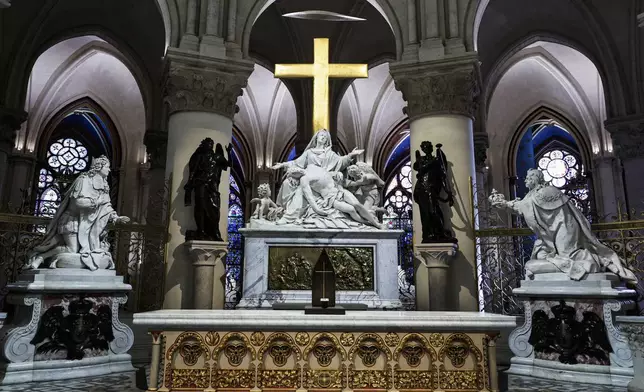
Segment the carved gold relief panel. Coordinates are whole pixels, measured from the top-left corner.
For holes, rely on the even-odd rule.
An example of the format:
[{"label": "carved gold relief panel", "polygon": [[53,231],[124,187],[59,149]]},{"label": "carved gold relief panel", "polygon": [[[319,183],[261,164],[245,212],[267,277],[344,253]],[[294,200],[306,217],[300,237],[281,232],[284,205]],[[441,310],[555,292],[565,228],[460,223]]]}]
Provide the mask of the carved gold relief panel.
[{"label": "carved gold relief panel", "polygon": [[438,387],[438,374],[435,364],[437,360],[437,355],[427,338],[421,334],[408,334],[399,343],[394,353],[394,381],[395,389],[402,390],[410,390],[419,389],[432,390]]},{"label": "carved gold relief panel", "polygon": [[488,387],[487,336],[482,334],[418,333],[303,332],[281,332],[259,331],[242,332],[210,331],[188,332],[163,332],[166,344],[164,348],[161,380],[162,390],[236,390],[240,391],[261,390],[389,390],[410,391],[427,390],[478,391]]},{"label": "carved gold relief panel", "polygon": [[[312,247],[270,246],[269,251],[268,276],[268,289],[273,290],[311,290],[312,284],[311,280],[313,268],[324,248]],[[336,285],[338,290],[374,290],[374,247],[327,247],[326,250],[334,269],[336,278]]]}]

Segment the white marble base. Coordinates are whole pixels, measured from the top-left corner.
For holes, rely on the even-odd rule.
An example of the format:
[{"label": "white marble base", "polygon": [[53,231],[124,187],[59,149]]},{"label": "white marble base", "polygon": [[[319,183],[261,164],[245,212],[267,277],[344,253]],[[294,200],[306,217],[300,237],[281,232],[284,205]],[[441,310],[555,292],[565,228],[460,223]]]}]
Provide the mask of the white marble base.
[{"label": "white marble base", "polygon": [[[7,299],[9,303],[16,305],[11,325],[4,325],[0,333],[0,354],[7,363],[3,364],[0,384],[9,384],[35,381],[56,380],[106,374],[133,370],[128,352],[133,342],[133,334],[130,328],[119,320],[119,307],[127,301],[127,293],[132,287],[123,283],[123,278],[116,275],[114,270],[39,269],[26,271],[18,277],[17,281],[8,285],[9,293]],[[31,342],[38,330],[41,318],[49,307],[60,305],[64,307],[70,297],[95,298],[97,302],[110,304],[114,339],[109,344],[109,349],[105,352],[86,356],[79,360],[54,359],[42,360],[36,355],[36,348]]]},{"label": "white marble base", "polygon": [[644,392],[644,317],[626,316],[618,316],[616,319],[621,331],[626,334],[633,356],[633,363],[634,377],[628,384],[626,389],[630,392]]},{"label": "white marble base", "polygon": [[371,309],[399,309],[403,306],[399,298],[398,283],[398,239],[404,232],[400,230],[318,230],[287,228],[273,225],[274,229],[240,229],[245,241],[243,287],[242,299],[236,307],[240,309],[269,308],[275,303],[302,303],[307,304],[311,302],[311,292],[307,290],[268,290],[269,246],[290,246],[313,247],[327,246],[340,247],[372,247],[374,251],[374,291],[340,291],[336,293],[336,303],[354,303],[365,304]]},{"label": "white marble base", "polygon": [[623,387],[627,385],[633,376],[633,369],[613,366],[606,366],[579,364],[575,365],[564,364],[554,361],[550,361],[533,358],[523,358],[514,356],[511,360],[511,366],[507,373],[509,374],[526,376],[546,379],[565,382],[604,385],[609,385]]},{"label": "white marble base", "polygon": [[[625,386],[633,376],[633,358],[627,337],[614,326],[614,317],[623,313],[634,306],[635,291],[625,287],[616,275],[609,273],[590,274],[586,280],[572,281],[563,273],[536,274],[534,279],[521,281],[521,286],[513,290],[513,294],[524,303],[525,323],[510,334],[509,345],[515,356],[511,359],[511,366],[507,373],[512,374],[537,377],[560,381],[574,381],[606,385]],[[532,346],[528,341],[532,332],[532,315],[536,310],[549,308],[552,303],[563,299],[569,305],[574,304],[586,310],[598,310],[603,319],[608,339],[613,351],[610,355],[610,365],[577,364],[573,365],[537,358]]]},{"label": "white marble base", "polygon": [[237,331],[260,330],[297,331],[301,330],[312,331],[346,331],[361,330],[394,332],[398,331],[411,332],[424,332],[457,330],[461,332],[474,332],[499,331],[503,329],[517,327],[517,317],[479,312],[443,312],[397,311],[348,312],[344,315],[305,315],[304,311],[294,310],[259,310],[160,310],[134,314],[134,326],[146,326],[150,331],[193,330],[224,330]]},{"label": "white marble base", "polygon": [[0,374],[3,374],[3,378],[0,382],[0,385],[16,384],[32,382],[63,380],[99,376],[113,373],[128,372],[136,371],[132,364],[130,353],[97,357],[85,358],[81,360],[66,360],[46,361],[0,364]]}]

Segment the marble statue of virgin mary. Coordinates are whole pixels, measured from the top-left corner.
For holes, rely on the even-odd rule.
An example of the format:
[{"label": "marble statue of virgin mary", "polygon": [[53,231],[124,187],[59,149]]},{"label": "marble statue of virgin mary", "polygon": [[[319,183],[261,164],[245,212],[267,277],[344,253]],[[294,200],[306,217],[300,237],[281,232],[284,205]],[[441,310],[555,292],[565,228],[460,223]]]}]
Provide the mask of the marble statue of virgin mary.
[{"label": "marble statue of virgin mary", "polygon": [[324,129],[317,132],[313,137],[302,154],[294,160],[274,165],[272,169],[286,168],[286,175],[278,193],[276,202],[284,209],[284,214],[276,224],[287,224],[298,223],[309,208],[319,216],[327,216],[330,212],[322,207],[324,194],[329,194],[329,187],[336,187],[335,174],[343,171],[352,164],[353,157],[360,155],[364,151],[355,149],[345,156],[340,155],[333,151],[330,133]]}]

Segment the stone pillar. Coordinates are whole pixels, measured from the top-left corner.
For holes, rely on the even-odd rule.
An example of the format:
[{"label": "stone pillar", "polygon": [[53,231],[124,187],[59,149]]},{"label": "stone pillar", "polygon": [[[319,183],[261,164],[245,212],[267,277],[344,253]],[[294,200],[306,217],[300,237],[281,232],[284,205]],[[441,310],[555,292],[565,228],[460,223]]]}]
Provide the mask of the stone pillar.
[{"label": "stone pillar", "polygon": [[644,177],[644,115],[635,115],[606,120],[605,125],[612,138],[616,156],[621,160],[623,167],[625,180],[624,189],[629,211],[638,215],[644,211],[644,181],[638,180]]},{"label": "stone pillar", "polygon": [[[192,267],[187,249],[184,244],[186,230],[195,228],[192,208],[184,205],[184,186],[187,179],[189,159],[202,140],[208,137],[225,147],[231,142],[232,132],[232,119],[237,109],[236,101],[253,69],[253,63],[240,60],[206,60],[169,48],[167,58],[169,71],[165,89],[165,100],[169,104],[168,147],[166,166],[166,174],[169,184],[170,218],[168,230],[170,238],[167,245],[166,264],[165,297],[164,308],[188,308],[192,306],[191,289],[193,284]],[[229,171],[222,173],[219,190],[221,196],[220,231],[226,242],[229,186]]]},{"label": "stone pillar", "polygon": [[9,199],[5,188],[10,188],[6,185],[9,183],[9,159],[12,154],[14,146],[16,133],[22,123],[26,118],[26,114],[22,111],[8,109],[0,106],[0,205],[4,205]]},{"label": "stone pillar", "polygon": [[416,244],[414,248],[415,264],[416,309],[420,311],[444,311],[449,309],[446,306],[448,275],[449,266],[451,261],[457,253],[458,248],[457,244],[449,243],[436,243],[432,244]]},{"label": "stone pillar", "polygon": [[227,243],[208,241],[190,241],[186,243],[192,257],[192,264],[194,268],[194,309],[223,309],[225,302],[225,257],[227,253]]},{"label": "stone pillar", "polygon": [[8,180],[12,187],[7,187],[6,197],[8,202],[12,207],[12,209],[19,209],[19,213],[26,214],[33,214],[30,210],[32,207],[30,198],[34,183],[34,179],[39,173],[35,172],[36,157],[32,154],[14,153],[10,159],[11,174]]},{"label": "stone pillar", "polygon": [[[459,251],[453,261],[448,280],[448,302],[446,306],[450,309],[468,311],[478,311],[474,229],[474,214],[470,188],[475,176],[475,165],[472,121],[476,108],[475,100],[478,95],[478,91],[476,58],[472,55],[455,60],[407,64],[391,64],[390,70],[397,87],[407,102],[406,112],[410,119],[411,156],[412,164],[415,160],[415,151],[420,149],[421,141],[430,141],[435,145],[441,142],[448,161],[448,174],[455,200],[454,208],[444,207],[444,214],[446,222],[454,232],[459,244]],[[422,230],[418,208],[414,205],[413,216],[414,244],[420,243]]]},{"label": "stone pillar", "polygon": [[623,198],[621,180],[618,176],[619,172],[616,168],[617,160],[612,156],[602,156],[594,158],[593,173],[593,178],[594,190],[595,198],[594,196],[595,205],[602,220],[611,220],[611,217],[618,215],[618,206]]},{"label": "stone pillar", "polygon": [[627,392],[644,392],[644,317],[630,316],[617,316],[616,320],[620,327],[621,332],[625,334],[628,339],[633,358],[633,370],[634,376],[632,380],[627,384]]},{"label": "stone pillar", "polygon": [[168,137],[167,133],[156,130],[147,130],[145,134],[144,141],[148,158],[149,167],[148,174],[149,179],[148,202],[145,211],[145,222],[149,224],[159,225],[165,223],[167,212],[165,201],[167,196],[166,193],[165,169],[166,163],[167,141]]}]

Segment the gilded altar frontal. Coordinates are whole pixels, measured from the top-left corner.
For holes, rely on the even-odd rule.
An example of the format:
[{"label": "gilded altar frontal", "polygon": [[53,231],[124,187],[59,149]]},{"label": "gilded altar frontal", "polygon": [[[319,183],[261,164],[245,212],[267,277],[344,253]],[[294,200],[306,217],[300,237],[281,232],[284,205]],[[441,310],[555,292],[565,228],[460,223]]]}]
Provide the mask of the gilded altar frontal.
[{"label": "gilded altar frontal", "polygon": [[323,249],[326,250],[335,271],[337,290],[357,291],[374,290],[374,248],[369,246],[361,247],[320,247],[270,246],[269,251],[269,271],[268,284],[269,290],[311,290],[313,269]]},{"label": "gilded altar frontal", "polygon": [[323,332],[265,332],[259,331],[237,332],[216,331],[182,332],[163,332],[163,350],[160,391],[190,390],[195,391],[229,390],[233,391],[304,391],[311,390],[364,391],[490,391],[488,369],[488,342],[493,338],[483,333],[413,333]]}]

